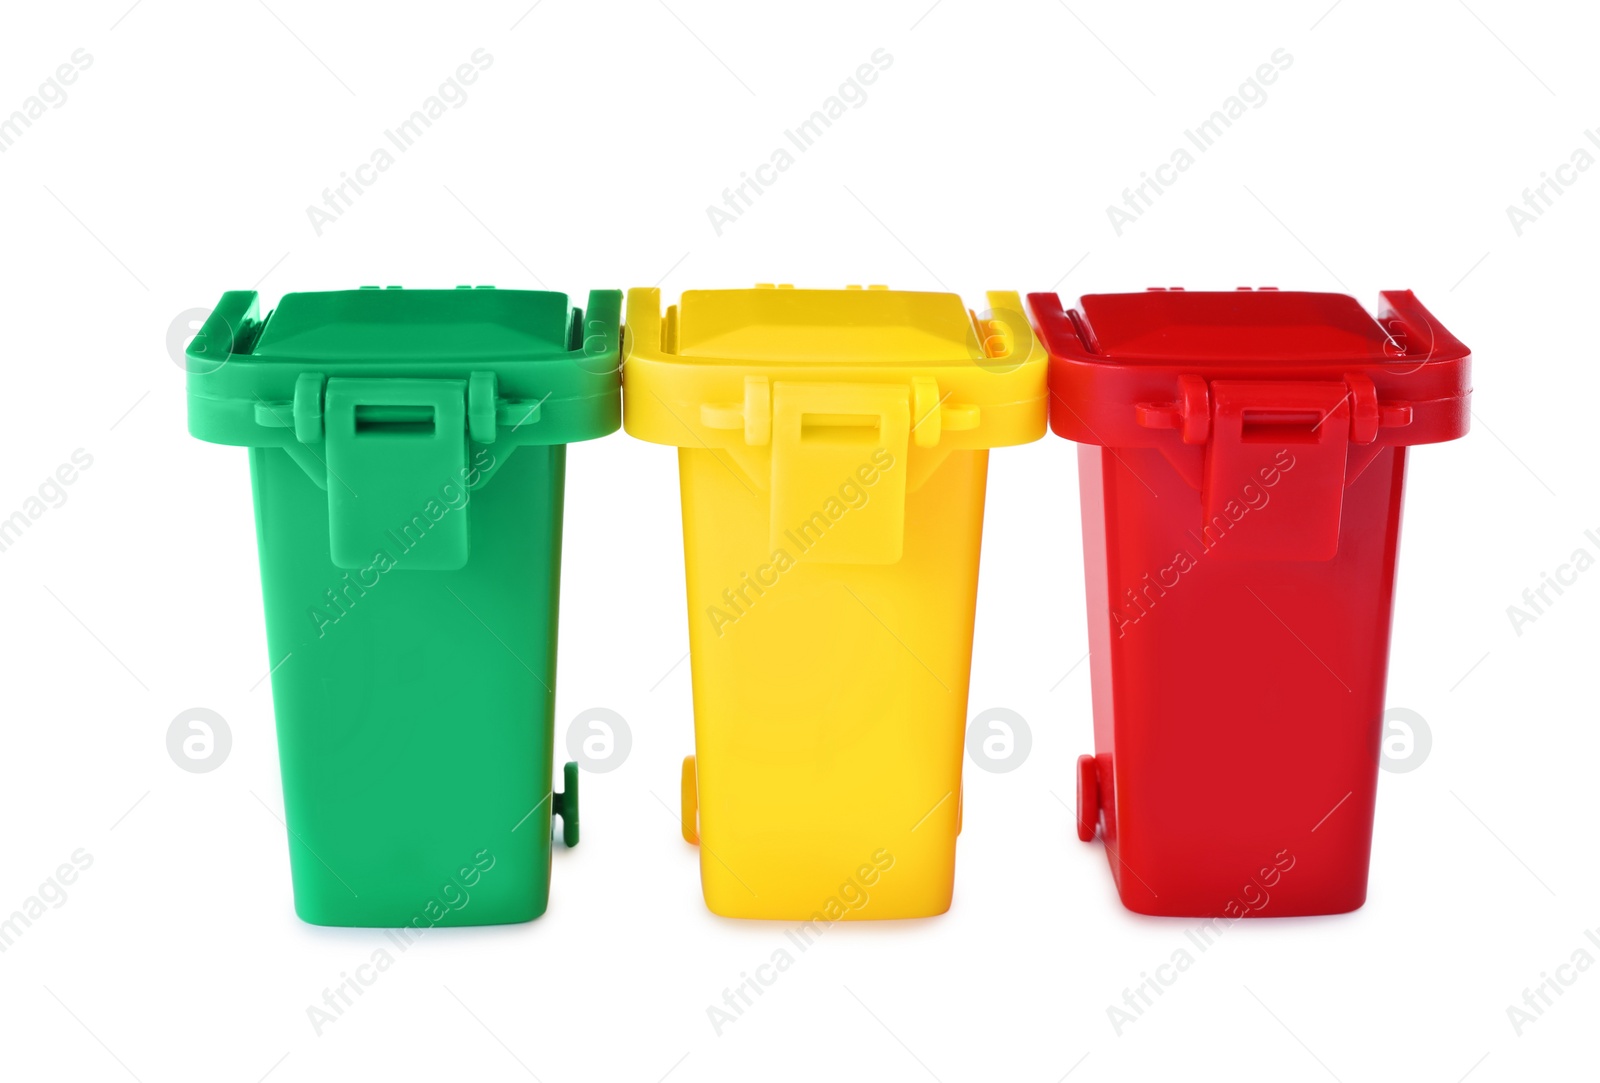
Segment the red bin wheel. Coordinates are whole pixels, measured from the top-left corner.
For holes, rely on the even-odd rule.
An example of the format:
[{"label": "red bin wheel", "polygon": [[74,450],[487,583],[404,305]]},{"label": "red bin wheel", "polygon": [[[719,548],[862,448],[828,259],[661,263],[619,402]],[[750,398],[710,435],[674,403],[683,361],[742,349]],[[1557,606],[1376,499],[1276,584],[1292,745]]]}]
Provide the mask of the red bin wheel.
[{"label": "red bin wheel", "polygon": [[1095,758],[1091,755],[1083,755],[1078,758],[1077,799],[1077,828],[1079,839],[1087,843],[1096,837],[1099,815],[1099,794]]}]

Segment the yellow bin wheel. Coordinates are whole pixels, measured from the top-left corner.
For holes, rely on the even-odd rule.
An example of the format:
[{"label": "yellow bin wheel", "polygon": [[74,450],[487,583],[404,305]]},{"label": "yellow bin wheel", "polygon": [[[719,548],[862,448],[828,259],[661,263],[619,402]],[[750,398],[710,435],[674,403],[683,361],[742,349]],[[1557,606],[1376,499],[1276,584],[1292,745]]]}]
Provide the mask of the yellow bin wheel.
[{"label": "yellow bin wheel", "polygon": [[681,770],[681,829],[684,840],[693,845],[699,844],[697,794],[697,781],[695,757],[691,755],[684,758]]}]

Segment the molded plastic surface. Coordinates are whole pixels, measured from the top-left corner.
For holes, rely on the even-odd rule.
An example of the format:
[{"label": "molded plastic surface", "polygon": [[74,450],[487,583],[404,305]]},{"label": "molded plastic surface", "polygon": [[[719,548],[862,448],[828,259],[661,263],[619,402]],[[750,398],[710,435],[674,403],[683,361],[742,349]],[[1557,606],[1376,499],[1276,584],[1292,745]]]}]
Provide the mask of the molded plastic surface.
[{"label": "molded plastic surface", "polygon": [[548,900],[552,814],[560,815],[568,844],[578,837],[576,775],[568,764],[566,794],[552,793],[552,719],[565,444],[613,432],[619,422],[618,291],[591,293],[587,317],[558,294],[480,289],[405,291],[391,289],[289,294],[264,321],[253,292],[227,292],[188,351],[190,430],[203,440],[250,446],[260,560],[296,910],[309,923],[332,925],[432,927],[526,921],[544,912]]},{"label": "molded plastic surface", "polygon": [[950,904],[961,802],[959,790],[988,448],[1037,440],[1045,425],[1045,357],[1028,332],[1017,294],[989,294],[992,312],[974,317],[955,295],[872,290],[777,289],[689,291],[663,317],[655,288],[629,291],[624,378],[626,428],[641,439],[679,447],[696,728],[695,754],[683,764],[683,837],[700,843],[703,892],[709,908],[726,916],[783,919],[899,918],[942,914]]},{"label": "molded plastic surface", "polygon": [[1172,291],[1090,296],[1068,313],[1052,293],[1028,297],[1038,333],[1050,350],[1051,428],[1079,443],[1096,755],[1079,770],[1080,836],[1104,838],[1121,899],[1132,911],[1171,916],[1281,916],[1352,911],[1366,898],[1406,446],[1458,438],[1468,428],[1470,354],[1407,292],[1386,292],[1376,319],[1343,295],[1244,290],[1224,294]]}]

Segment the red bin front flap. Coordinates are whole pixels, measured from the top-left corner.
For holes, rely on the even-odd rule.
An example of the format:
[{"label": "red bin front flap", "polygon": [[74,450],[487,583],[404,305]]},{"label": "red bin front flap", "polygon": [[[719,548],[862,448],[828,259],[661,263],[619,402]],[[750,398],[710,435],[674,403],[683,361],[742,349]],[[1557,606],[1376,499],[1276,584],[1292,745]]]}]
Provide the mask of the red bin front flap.
[{"label": "red bin front flap", "polygon": [[1248,289],[1229,292],[1167,290],[1086,296],[1069,312],[1054,293],[1028,295],[1034,329],[1050,353],[1050,425],[1057,434],[1075,441],[1116,448],[1156,447],[1200,494],[1206,524],[1289,455],[1297,477],[1295,514],[1275,517],[1278,530],[1257,532],[1248,547],[1229,548],[1234,559],[1331,559],[1337,548],[1343,491],[1384,447],[1446,441],[1466,434],[1470,412],[1470,353],[1407,291],[1385,291],[1376,318],[1348,295]]}]

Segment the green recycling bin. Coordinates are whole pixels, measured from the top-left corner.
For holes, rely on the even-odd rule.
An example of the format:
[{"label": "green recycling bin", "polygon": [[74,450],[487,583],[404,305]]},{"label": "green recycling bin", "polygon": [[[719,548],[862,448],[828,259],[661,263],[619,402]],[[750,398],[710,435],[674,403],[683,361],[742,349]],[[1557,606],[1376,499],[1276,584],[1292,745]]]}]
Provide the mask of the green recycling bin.
[{"label": "green recycling bin", "polygon": [[202,441],[249,447],[269,653],[296,912],[316,925],[426,928],[528,921],[547,909],[553,815],[571,846],[578,837],[577,765],[566,764],[563,793],[552,788],[557,615],[566,444],[609,434],[619,426],[619,291],[595,291],[580,310],[559,293],[492,289],[406,290],[391,288],[289,294],[263,319],[255,291],[226,292],[187,351],[188,427]]}]

